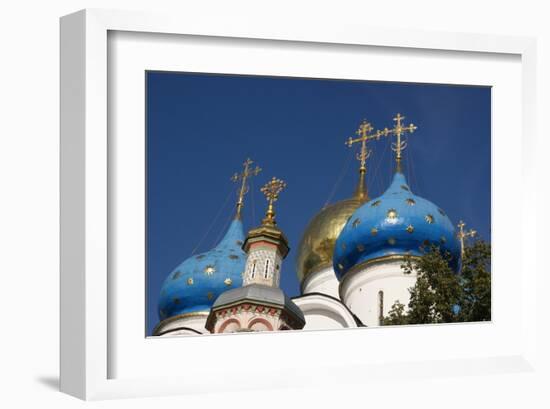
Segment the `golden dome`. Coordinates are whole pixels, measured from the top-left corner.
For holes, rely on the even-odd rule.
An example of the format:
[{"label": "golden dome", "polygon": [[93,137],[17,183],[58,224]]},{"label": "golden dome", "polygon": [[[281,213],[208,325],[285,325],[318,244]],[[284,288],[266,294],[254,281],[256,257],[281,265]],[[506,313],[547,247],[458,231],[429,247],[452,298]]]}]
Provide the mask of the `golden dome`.
[{"label": "golden dome", "polygon": [[297,261],[297,276],[301,283],[310,273],[332,265],[332,260],[335,242],[350,216],[361,205],[362,201],[357,198],[350,198],[331,205],[325,208],[315,215],[307,227],[299,245]]},{"label": "golden dome", "polygon": [[332,266],[332,261],[335,242],[346,223],[349,218],[360,205],[369,199],[364,182],[364,172],[361,172],[357,189],[353,197],[335,203],[324,208],[317,214],[313,218],[308,225],[303,235],[299,245],[296,266],[297,275],[300,283],[310,274],[323,268]]}]

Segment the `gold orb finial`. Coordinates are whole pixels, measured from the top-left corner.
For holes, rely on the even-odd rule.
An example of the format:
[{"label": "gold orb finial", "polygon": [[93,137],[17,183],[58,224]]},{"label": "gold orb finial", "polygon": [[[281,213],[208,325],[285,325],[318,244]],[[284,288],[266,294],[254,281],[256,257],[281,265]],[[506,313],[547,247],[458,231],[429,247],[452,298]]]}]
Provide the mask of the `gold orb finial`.
[{"label": "gold orb finial", "polygon": [[282,180],[275,177],[271,177],[273,178],[268,182],[261,188],[261,192],[265,195],[268,202],[269,203],[265,218],[262,221],[263,225],[276,225],[273,203],[277,201],[280,193],[286,186],[286,182]]}]

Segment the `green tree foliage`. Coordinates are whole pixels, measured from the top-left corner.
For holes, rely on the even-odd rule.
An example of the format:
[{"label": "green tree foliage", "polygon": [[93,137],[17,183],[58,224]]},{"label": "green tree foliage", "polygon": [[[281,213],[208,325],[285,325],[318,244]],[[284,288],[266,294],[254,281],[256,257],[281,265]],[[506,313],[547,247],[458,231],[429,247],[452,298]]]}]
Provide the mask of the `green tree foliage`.
[{"label": "green tree foliage", "polygon": [[418,258],[407,257],[402,267],[405,274],[411,274],[414,269],[417,273],[417,282],[410,290],[410,300],[407,307],[403,304],[396,301],[384,320],[384,325],[420,324],[483,321],[491,320],[491,282],[490,265],[491,255],[490,244],[478,239],[470,246],[466,246],[460,274],[455,274],[449,266],[450,254],[441,252],[439,248],[435,246],[426,249],[422,257]]},{"label": "green tree foliage", "polygon": [[462,271],[460,276],[463,292],[459,306],[460,308],[459,321],[465,322],[480,321],[491,321],[491,248],[488,243],[478,240],[472,246],[465,249]]}]

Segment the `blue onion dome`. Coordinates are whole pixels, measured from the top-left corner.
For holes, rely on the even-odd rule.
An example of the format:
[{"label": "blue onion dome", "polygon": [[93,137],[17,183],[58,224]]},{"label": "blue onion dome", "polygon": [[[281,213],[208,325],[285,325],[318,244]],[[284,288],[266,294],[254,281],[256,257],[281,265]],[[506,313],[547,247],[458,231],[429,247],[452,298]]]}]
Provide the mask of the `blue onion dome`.
[{"label": "blue onion dome", "polygon": [[348,220],[336,242],[333,258],[333,266],[339,280],[353,267],[390,256],[397,255],[421,256],[425,248],[434,243],[443,251],[448,251],[451,256],[451,267],[457,272],[460,264],[460,245],[456,236],[454,226],[443,210],[431,202],[412,193],[403,174],[399,171],[394,174],[392,183],[382,195],[367,202],[357,209]]},{"label": "blue onion dome", "polygon": [[204,311],[208,312],[216,298],[225,291],[231,288],[242,286],[242,274],[245,267],[246,255],[242,248],[244,240],[243,226],[240,218],[235,218],[232,222],[224,237],[216,247],[204,253],[193,256],[185,260],[170,273],[162,285],[158,307],[159,316],[161,320],[178,315]]}]

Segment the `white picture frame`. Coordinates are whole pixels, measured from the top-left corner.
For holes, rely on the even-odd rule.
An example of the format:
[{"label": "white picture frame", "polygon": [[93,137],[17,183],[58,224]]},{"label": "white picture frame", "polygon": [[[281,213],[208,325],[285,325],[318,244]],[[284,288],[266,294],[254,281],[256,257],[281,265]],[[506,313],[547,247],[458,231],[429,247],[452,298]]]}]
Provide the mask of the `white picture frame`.
[{"label": "white picture frame", "polygon": [[[478,354],[434,352],[433,360],[428,353],[412,360],[397,352],[390,363],[386,353],[361,359],[348,356],[337,362],[328,354],[323,360],[303,359],[299,364],[289,351],[293,345],[305,345],[312,342],[336,346],[344,341],[362,345],[366,339],[364,330],[324,332],[321,341],[317,332],[300,333],[239,335],[164,340],[163,349],[172,351],[191,346],[194,353],[187,358],[188,372],[178,376],[160,367],[149,376],[137,373],[131,366],[122,376],[113,376],[111,343],[115,342],[109,316],[116,302],[109,290],[109,271],[113,255],[109,253],[110,218],[109,201],[113,192],[109,190],[109,131],[107,104],[113,85],[108,82],[108,69],[111,57],[108,46],[109,33],[118,32],[222,39],[229,44],[231,40],[256,39],[255,47],[263,42],[308,45],[335,50],[339,47],[374,47],[423,53],[468,53],[470,59],[485,55],[505,55],[517,57],[521,64],[519,110],[516,116],[522,171],[517,177],[523,188],[516,205],[522,208],[535,201],[533,157],[535,153],[535,94],[536,44],[534,39],[486,35],[443,33],[349,26],[341,22],[330,28],[318,27],[314,24],[282,26],[268,21],[246,25],[209,19],[198,21],[191,16],[104,10],[85,10],[61,18],[61,366],[60,387],[62,391],[82,399],[99,399],[193,393],[214,389],[220,391],[316,385],[333,382],[362,384],[373,378],[390,380],[398,372],[405,377],[439,376],[530,371],[536,369],[535,339],[536,315],[528,313],[536,303],[536,259],[528,256],[526,237],[536,237],[536,221],[525,217],[517,228],[521,245],[517,277],[518,295],[517,328],[503,318],[487,325],[446,326],[446,336],[496,336],[495,327],[509,335],[510,343],[503,342],[493,355],[482,349]],[[236,361],[216,359],[216,351],[225,348],[238,352],[255,348],[256,339],[269,343],[278,343],[289,355],[286,360],[275,355],[275,362],[244,382],[238,382],[247,371],[235,368]],[[403,330],[420,340],[441,329],[412,327],[372,330],[368,343],[392,346]],[[154,343],[143,338],[135,351],[137,365],[143,360],[146,370],[156,359]],[[498,155],[510,154],[502,150],[493,153],[496,166],[503,161]],[[213,357],[210,363],[199,359],[201,351]],[[499,224],[497,216],[494,229],[495,241],[499,241]],[[220,375],[214,379],[203,376],[213,371]]]}]

